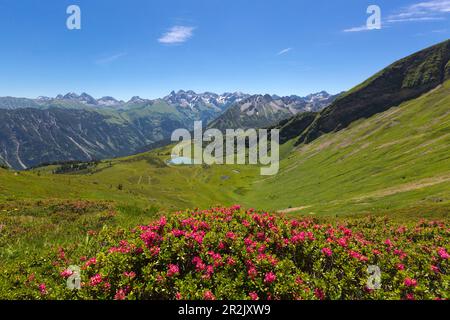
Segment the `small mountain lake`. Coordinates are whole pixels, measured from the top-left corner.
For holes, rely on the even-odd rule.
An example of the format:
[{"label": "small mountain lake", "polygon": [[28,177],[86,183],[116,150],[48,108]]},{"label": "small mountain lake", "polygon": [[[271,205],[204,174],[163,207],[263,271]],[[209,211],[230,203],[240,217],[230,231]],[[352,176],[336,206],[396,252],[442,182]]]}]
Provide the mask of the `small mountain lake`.
[{"label": "small mountain lake", "polygon": [[191,165],[193,164],[193,160],[191,158],[185,157],[176,157],[169,160],[168,159],[168,164],[173,165]]}]

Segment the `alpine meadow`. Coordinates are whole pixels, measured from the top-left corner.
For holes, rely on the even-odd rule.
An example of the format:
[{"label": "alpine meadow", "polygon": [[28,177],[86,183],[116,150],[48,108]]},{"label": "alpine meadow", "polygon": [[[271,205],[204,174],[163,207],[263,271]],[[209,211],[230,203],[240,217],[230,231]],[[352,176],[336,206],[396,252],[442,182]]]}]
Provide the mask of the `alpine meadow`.
[{"label": "alpine meadow", "polygon": [[[179,90],[158,98],[141,98],[135,94],[129,101],[117,90],[117,97],[108,96],[98,99],[86,93],[70,93],[36,98],[0,97],[0,300],[395,300],[448,300],[450,296],[450,43],[448,33],[436,33],[447,37],[417,51],[383,51],[387,60],[394,61],[354,87],[312,90],[307,94],[266,94],[263,86],[256,95],[250,86],[237,90],[221,90],[213,79],[230,77],[238,86],[248,79],[243,73],[204,75],[218,93],[200,90],[197,77],[187,75],[189,71],[201,73],[211,65],[208,59],[183,73],[169,68],[160,80],[191,78],[194,90]],[[212,130],[227,140],[226,129],[265,130],[279,134],[279,172],[273,175],[261,175],[262,164],[200,163],[191,155],[175,155],[171,133],[180,128],[192,133],[195,121],[203,121],[206,130]],[[153,42],[175,61],[174,50],[183,50],[183,59],[189,60],[199,38],[211,36],[207,27],[195,27],[174,26]],[[121,68],[136,72],[128,53],[100,59],[92,67],[123,76]],[[343,37],[375,33],[380,37],[398,27],[401,22],[386,22],[388,27],[378,30],[343,30]],[[288,59],[289,68],[301,68],[292,61],[297,53],[293,45],[275,55],[277,59]],[[273,67],[280,68],[281,62],[262,62],[254,81]],[[229,54],[233,64],[235,46],[226,47],[228,38],[224,38],[219,54]],[[85,91],[99,92],[94,79],[86,76]],[[323,68],[338,69],[342,52],[336,52],[336,59]],[[81,37],[91,20],[83,20],[80,29],[69,30]],[[361,71],[347,59],[348,77]],[[243,156],[249,161],[252,146],[246,138]],[[267,59],[262,52],[252,53],[256,59]],[[269,145],[272,156],[276,149],[273,138]],[[44,82],[37,89],[51,93]],[[72,90],[78,90],[75,71]],[[123,79],[104,79],[106,85]],[[336,81],[347,76],[336,73]],[[239,152],[232,147],[232,159]],[[262,12],[267,4],[254,9]],[[302,56],[313,60],[313,54]],[[92,28],[102,28],[92,22]],[[437,15],[448,11],[432,12]]]}]

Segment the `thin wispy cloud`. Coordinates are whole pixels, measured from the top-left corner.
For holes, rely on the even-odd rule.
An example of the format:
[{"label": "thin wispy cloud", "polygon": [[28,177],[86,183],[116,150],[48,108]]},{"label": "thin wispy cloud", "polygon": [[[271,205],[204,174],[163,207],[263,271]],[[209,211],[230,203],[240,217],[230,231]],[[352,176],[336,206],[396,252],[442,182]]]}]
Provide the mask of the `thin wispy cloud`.
[{"label": "thin wispy cloud", "polygon": [[448,0],[430,0],[432,1],[421,2],[417,4],[410,6],[410,10],[415,11],[429,11],[433,12],[450,13],[450,1]]},{"label": "thin wispy cloud", "polygon": [[356,32],[369,31],[370,29],[365,25],[358,27],[354,27],[342,30],[344,31],[342,32]]},{"label": "thin wispy cloud", "polygon": [[428,32],[425,32],[417,33],[416,36],[426,36],[430,34],[435,34],[448,33],[448,30],[446,29],[439,29],[435,30],[432,30]]},{"label": "thin wispy cloud", "polygon": [[432,21],[443,20],[445,19],[445,15],[450,13],[450,0],[431,0],[417,3],[403,8],[398,12],[388,16],[387,21],[389,23],[409,22]]},{"label": "thin wispy cloud", "polygon": [[[396,12],[387,16],[387,18],[382,20],[382,24],[383,28],[392,24],[398,23],[415,22],[440,21],[445,20],[447,14],[450,14],[450,0],[430,0],[428,1],[422,1],[400,9]],[[361,32],[371,30],[366,26],[360,26],[344,29],[343,32]]]},{"label": "thin wispy cloud", "polygon": [[412,17],[410,18],[399,18],[401,19],[391,18],[389,19],[385,22],[392,23],[408,22],[412,22],[437,21],[441,21],[446,19],[442,17]]},{"label": "thin wispy cloud", "polygon": [[288,52],[292,51],[292,48],[287,48],[285,49],[284,49],[278,52],[277,54],[278,56],[287,54]]},{"label": "thin wispy cloud", "polygon": [[94,62],[99,65],[104,65],[112,63],[117,60],[118,60],[123,57],[127,55],[127,53],[120,53],[116,54],[102,58],[99,59]]},{"label": "thin wispy cloud", "polygon": [[171,28],[157,40],[161,43],[164,44],[178,44],[183,43],[187,41],[193,36],[193,32],[195,29],[195,27],[185,26],[174,26]]}]

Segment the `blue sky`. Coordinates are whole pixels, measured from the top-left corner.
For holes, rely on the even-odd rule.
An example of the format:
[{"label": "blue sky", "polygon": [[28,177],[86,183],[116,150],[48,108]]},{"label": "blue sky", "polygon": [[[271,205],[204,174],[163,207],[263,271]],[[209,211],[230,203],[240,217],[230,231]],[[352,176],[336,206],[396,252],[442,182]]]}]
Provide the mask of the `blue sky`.
[{"label": "blue sky", "polygon": [[[349,89],[397,59],[449,38],[450,32],[450,0],[389,0],[385,1],[343,0],[339,1],[321,0],[307,1],[293,0],[90,0],[0,0],[0,96],[36,97],[40,95],[53,96],[71,91],[88,93],[96,97],[110,95],[124,100],[136,95],[148,98],[157,98],[179,89],[216,92],[237,91],[286,95],[295,94],[302,95],[323,90],[335,93]],[[378,5],[382,11],[382,30],[363,30],[368,16],[365,9],[372,4]],[[66,26],[67,8],[71,4],[81,7],[81,30],[68,30]]]}]

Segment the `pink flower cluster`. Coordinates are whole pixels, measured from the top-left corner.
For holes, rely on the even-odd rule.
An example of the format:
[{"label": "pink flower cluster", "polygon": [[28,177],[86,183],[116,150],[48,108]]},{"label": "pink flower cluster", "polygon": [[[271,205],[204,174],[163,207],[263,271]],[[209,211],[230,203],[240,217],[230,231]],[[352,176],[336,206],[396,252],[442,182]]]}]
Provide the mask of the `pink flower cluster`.
[{"label": "pink flower cluster", "polygon": [[404,285],[408,287],[416,287],[417,285],[417,280],[409,278],[406,278],[404,281]]},{"label": "pink flower cluster", "polygon": [[450,258],[450,254],[446,252],[448,251],[445,250],[445,248],[439,248],[438,251],[439,256],[443,259],[448,259]]},{"label": "pink flower cluster", "polygon": [[92,286],[96,286],[102,283],[103,279],[101,275],[99,274],[98,274],[94,275],[94,276],[90,278],[90,285]]},{"label": "pink flower cluster", "polygon": [[[237,205],[230,208],[217,207],[206,210],[192,210],[161,218],[149,225],[138,227],[131,232],[128,239],[108,244],[97,257],[87,260],[84,266],[87,276],[86,290],[96,297],[120,300],[129,298],[144,299],[228,299],[245,297],[252,300],[267,299],[328,299],[337,297],[333,286],[347,284],[353,288],[357,282],[361,284],[360,291],[353,293],[343,292],[343,298],[372,298],[377,291],[366,288],[368,265],[381,265],[385,288],[392,288],[393,292],[385,293],[390,297],[397,297],[401,299],[418,299],[426,295],[419,288],[430,286],[428,297],[440,297],[442,285],[430,285],[430,279],[440,283],[442,275],[447,274],[449,254],[445,239],[445,225],[422,222],[416,227],[391,226],[371,221],[320,224],[314,219],[290,220],[252,209],[244,211]],[[426,270],[417,270],[414,260],[419,255],[421,264],[427,266]],[[71,276],[70,270],[59,271],[62,278]],[[124,268],[118,272],[110,267],[118,263]],[[320,281],[319,275],[326,275],[327,281]]]},{"label": "pink flower cluster", "polygon": [[322,253],[328,257],[331,257],[332,255],[332,250],[329,248],[323,248],[322,251]]},{"label": "pink flower cluster", "polygon": [[180,271],[178,266],[174,264],[169,264],[167,274],[168,277],[172,277],[178,275],[179,275]]}]

